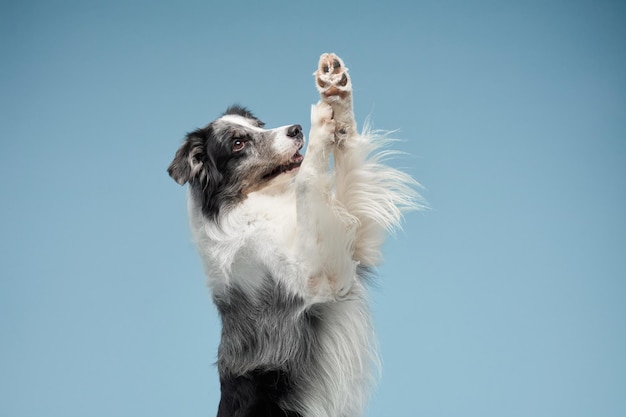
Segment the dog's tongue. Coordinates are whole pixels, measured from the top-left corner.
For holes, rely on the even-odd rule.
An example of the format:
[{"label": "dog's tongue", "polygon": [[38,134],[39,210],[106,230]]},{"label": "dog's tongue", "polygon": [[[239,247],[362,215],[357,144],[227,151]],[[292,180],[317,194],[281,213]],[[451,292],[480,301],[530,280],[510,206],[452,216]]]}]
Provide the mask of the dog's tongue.
[{"label": "dog's tongue", "polygon": [[298,152],[296,152],[292,158],[292,162],[297,163],[299,163],[303,161],[304,157]]}]

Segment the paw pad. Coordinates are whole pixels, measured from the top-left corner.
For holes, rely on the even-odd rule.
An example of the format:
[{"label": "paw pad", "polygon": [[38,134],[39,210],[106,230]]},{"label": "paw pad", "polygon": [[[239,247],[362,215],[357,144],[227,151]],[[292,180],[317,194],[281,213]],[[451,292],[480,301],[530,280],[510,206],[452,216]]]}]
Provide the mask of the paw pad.
[{"label": "paw pad", "polygon": [[[342,65],[340,61],[335,57],[336,58],[332,58],[332,62],[333,74],[337,74]],[[321,64],[323,72],[325,73],[329,73],[330,71],[330,66],[328,60],[325,60],[325,62]]]},{"label": "paw pad", "polygon": [[350,94],[351,90],[350,80],[345,66],[339,57],[332,53],[330,54],[323,54],[320,58],[317,71],[315,73],[318,89],[323,98],[328,99],[337,97],[342,100]]}]

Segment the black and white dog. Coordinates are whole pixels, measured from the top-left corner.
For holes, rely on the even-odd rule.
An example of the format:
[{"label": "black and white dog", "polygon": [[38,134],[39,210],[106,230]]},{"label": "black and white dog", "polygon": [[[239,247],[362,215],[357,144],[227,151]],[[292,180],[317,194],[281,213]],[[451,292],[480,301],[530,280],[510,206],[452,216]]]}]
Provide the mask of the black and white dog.
[{"label": "black and white dog", "polygon": [[167,171],[179,184],[189,183],[189,213],[191,227],[223,325],[218,361],[221,389],[218,417],[263,416],[349,417],[361,415],[377,365],[376,345],[369,313],[365,282],[369,271],[381,260],[380,248],[387,233],[399,224],[403,210],[416,207],[415,183],[409,176],[381,163],[384,152],[373,153],[380,144],[371,133],[358,134],[352,106],[352,84],[342,60],[334,54],[322,54],[315,76],[321,99],[311,110],[311,130],[305,159],[300,153],[305,141],[300,124],[266,130],[262,122],[243,107],[233,106],[222,116],[205,127],[188,134]]}]

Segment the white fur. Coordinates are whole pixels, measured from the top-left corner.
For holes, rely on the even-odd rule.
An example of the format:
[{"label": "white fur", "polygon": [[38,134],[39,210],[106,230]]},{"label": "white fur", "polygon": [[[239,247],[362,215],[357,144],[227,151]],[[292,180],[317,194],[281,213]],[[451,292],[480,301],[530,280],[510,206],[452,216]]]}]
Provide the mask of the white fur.
[{"label": "white fur", "polygon": [[[386,234],[399,226],[403,210],[416,207],[415,183],[409,176],[380,163],[386,153],[374,153],[382,142],[371,132],[357,135],[350,94],[344,101],[335,96],[312,107],[310,139],[304,161],[297,173],[282,174],[267,187],[249,194],[245,200],[219,218],[219,225],[205,218],[193,199],[189,198],[189,211],[193,235],[200,252],[212,291],[218,295],[235,283],[250,294],[254,294],[259,285],[268,275],[273,277],[292,293],[306,300],[305,309],[314,304],[321,304],[328,313],[319,335],[324,348],[319,371],[308,383],[306,395],[298,406],[303,415],[314,417],[344,417],[361,415],[373,381],[372,370],[378,362],[374,335],[369,315],[366,288],[357,275],[357,265],[373,267],[381,261],[380,248]],[[330,154],[334,154],[334,173],[329,170]],[[240,123],[239,117],[230,117]]]}]

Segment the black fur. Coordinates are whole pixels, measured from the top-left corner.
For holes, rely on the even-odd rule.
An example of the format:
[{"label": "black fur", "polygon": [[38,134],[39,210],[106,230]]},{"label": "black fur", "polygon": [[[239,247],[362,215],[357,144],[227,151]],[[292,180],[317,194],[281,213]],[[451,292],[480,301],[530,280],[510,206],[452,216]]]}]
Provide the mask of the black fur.
[{"label": "black fur", "polygon": [[[313,307],[302,314],[295,313],[303,308],[303,300],[291,296],[271,279],[266,279],[262,285],[259,296],[249,297],[241,290],[234,287],[229,290],[227,297],[214,298],[222,320],[222,336],[218,354],[218,367],[221,379],[222,391],[219,416],[300,416],[287,410],[289,404],[293,404],[298,400],[299,392],[297,388],[302,386],[302,370],[305,374],[316,362],[315,357],[321,353],[316,339],[322,312]],[[229,414],[221,410],[256,410],[255,413]]]},{"label": "black fur", "polygon": [[[185,142],[178,152],[168,171],[173,178],[181,184],[189,182],[190,190],[201,204],[203,212],[208,218],[216,219],[221,209],[227,207],[231,207],[243,198],[241,184],[229,169],[229,161],[237,156],[232,155],[229,143],[220,140],[215,136],[213,127],[210,123],[207,127],[195,130],[187,135]],[[198,164],[198,171],[194,173],[193,164]]]},{"label": "black fur", "polygon": [[[241,183],[233,171],[233,160],[243,157],[244,153],[236,154],[232,152],[231,143],[228,137],[217,135],[212,123],[187,134],[186,139],[168,169],[169,175],[182,185],[188,182],[192,193],[197,200],[201,202],[203,213],[209,218],[216,220],[221,209],[231,207],[244,198],[242,191]],[[265,124],[254,116],[247,108],[237,105],[231,105],[223,115],[233,114],[240,115],[253,121],[261,128]]]},{"label": "black fur", "polygon": [[[220,211],[230,209],[245,198],[246,191],[245,187],[252,183],[261,184],[272,179],[280,171],[281,165],[272,165],[265,161],[259,162],[259,155],[269,150],[268,144],[272,139],[275,132],[255,130],[236,125],[230,126],[215,121],[204,127],[188,133],[183,144],[179,149],[168,169],[170,176],[180,184],[189,183],[191,193],[200,204],[204,215],[217,223]],[[252,114],[247,108],[237,105],[231,105],[223,115],[238,115],[244,117],[253,125],[260,128],[264,126],[263,122]],[[300,125],[291,125],[285,135],[302,144],[304,140]],[[254,154],[257,158],[256,165],[244,172],[238,162]],[[241,150],[233,150],[234,141],[244,141],[247,145]],[[256,175],[256,178],[242,178],[246,175]]]},{"label": "black fur", "polygon": [[217,417],[303,417],[299,413],[283,409],[280,404],[285,392],[289,392],[292,388],[288,375],[281,371],[275,370],[266,371],[260,370],[255,370],[240,376],[221,378],[221,399],[219,405]]}]

